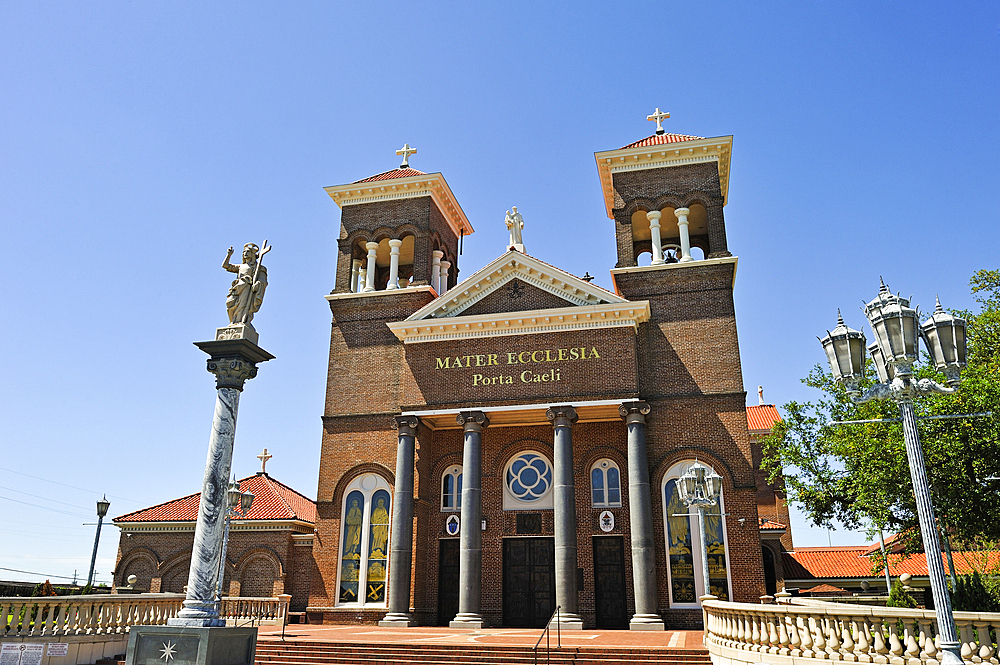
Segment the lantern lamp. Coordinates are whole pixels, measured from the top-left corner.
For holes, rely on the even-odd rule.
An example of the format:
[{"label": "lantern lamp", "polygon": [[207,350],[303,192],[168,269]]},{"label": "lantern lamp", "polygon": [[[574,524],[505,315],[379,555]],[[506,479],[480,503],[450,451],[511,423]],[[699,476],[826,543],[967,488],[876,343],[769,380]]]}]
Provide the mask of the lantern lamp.
[{"label": "lantern lamp", "polygon": [[105,495],[101,500],[97,501],[97,514],[100,519],[106,516],[109,510],[110,504]]},{"label": "lantern lamp", "polygon": [[838,324],[833,331],[828,331],[826,336],[820,339],[825,351],[835,380],[846,385],[849,391],[855,391],[856,385],[864,376],[865,347],[866,340],[863,332],[851,329],[845,324],[838,309]]},{"label": "lantern lamp", "polygon": [[894,364],[896,373],[910,373],[910,368],[917,358],[918,346],[918,313],[916,309],[909,307],[909,300],[893,294],[883,282],[878,296],[863,308],[874,332],[884,359],[887,364]]},{"label": "lantern lamp", "polygon": [[885,359],[882,355],[881,350],[877,342],[868,345],[868,350],[872,357],[880,382],[886,384],[891,383],[895,375],[895,371],[893,365],[885,363]]},{"label": "lantern lamp", "polygon": [[949,385],[956,386],[960,383],[960,369],[966,365],[967,354],[966,337],[966,321],[944,311],[938,298],[934,313],[921,326],[921,333],[937,370],[943,372],[947,377]]},{"label": "lantern lamp", "polygon": [[241,500],[241,494],[238,482],[234,478],[227,491],[227,500],[228,506],[231,510],[235,510],[239,508]]},{"label": "lantern lamp", "polygon": [[250,490],[241,493],[241,504],[240,508],[243,515],[246,516],[250,511],[255,496]]}]

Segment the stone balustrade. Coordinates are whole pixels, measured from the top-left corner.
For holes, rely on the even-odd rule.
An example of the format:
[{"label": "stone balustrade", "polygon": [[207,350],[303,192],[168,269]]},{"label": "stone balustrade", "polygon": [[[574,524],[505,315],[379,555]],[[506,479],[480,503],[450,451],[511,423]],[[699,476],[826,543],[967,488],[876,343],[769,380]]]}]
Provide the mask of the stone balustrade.
[{"label": "stone balustrade", "polygon": [[[934,611],[879,607],[813,601],[804,603],[796,599],[795,604],[772,605],[737,603],[708,600],[704,601],[705,643],[715,665],[741,665],[746,663],[795,664],[824,660],[899,665],[931,665],[941,662],[936,618]],[[962,646],[962,657],[968,663],[997,663],[997,640],[1000,636],[1000,614],[956,612],[954,616]]]},{"label": "stone balustrade", "polygon": [[[86,595],[46,597],[14,597],[0,598],[0,639],[125,634],[132,625],[164,625],[182,609],[183,594],[147,594]],[[235,597],[222,599],[221,615],[229,621],[241,625],[253,622],[279,625],[287,619],[290,594],[271,598],[257,598]]]}]

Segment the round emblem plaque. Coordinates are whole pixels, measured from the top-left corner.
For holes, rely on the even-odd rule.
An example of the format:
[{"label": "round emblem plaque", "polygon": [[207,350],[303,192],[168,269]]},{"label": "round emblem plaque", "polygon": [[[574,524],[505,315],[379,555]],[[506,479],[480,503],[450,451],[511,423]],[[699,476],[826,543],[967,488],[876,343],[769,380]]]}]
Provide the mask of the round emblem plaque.
[{"label": "round emblem plaque", "polygon": [[611,511],[605,510],[599,514],[599,523],[600,529],[604,532],[610,532],[614,530],[615,524],[614,514]]},{"label": "round emblem plaque", "polygon": [[446,533],[449,535],[454,536],[458,535],[460,531],[460,517],[456,515],[452,515],[447,518],[445,526]]}]

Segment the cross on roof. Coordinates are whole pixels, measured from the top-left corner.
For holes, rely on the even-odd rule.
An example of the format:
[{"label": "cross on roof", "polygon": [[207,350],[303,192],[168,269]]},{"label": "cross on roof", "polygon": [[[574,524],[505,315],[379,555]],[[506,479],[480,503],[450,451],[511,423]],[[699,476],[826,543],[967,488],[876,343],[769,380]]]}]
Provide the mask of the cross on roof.
[{"label": "cross on roof", "polygon": [[662,120],[669,118],[671,113],[667,112],[661,112],[658,106],[653,114],[647,116],[647,121],[655,121],[657,124],[656,134],[661,135],[665,133],[665,131],[662,126]]},{"label": "cross on roof", "polygon": [[400,168],[408,168],[408,159],[410,155],[418,153],[415,148],[411,148],[407,142],[401,149],[396,150],[395,155],[403,155],[403,160]]},{"label": "cross on roof", "polygon": [[266,473],[266,465],[267,461],[273,457],[273,455],[269,454],[265,447],[262,454],[256,457],[261,460],[262,466],[261,473]]}]

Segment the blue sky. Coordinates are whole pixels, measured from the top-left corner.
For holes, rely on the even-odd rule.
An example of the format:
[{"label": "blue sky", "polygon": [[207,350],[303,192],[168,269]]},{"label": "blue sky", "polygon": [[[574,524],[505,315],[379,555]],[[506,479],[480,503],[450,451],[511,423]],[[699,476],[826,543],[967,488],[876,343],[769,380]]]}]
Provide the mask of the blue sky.
[{"label": "blue sky", "polygon": [[[395,152],[405,141],[418,148],[413,167],[444,174],[475,228],[460,261],[465,276],[505,250],[504,210],[516,204],[524,216],[527,251],[578,275],[588,271],[606,288],[616,257],[612,222],[605,217],[593,154],[651,135],[654,106],[670,112],[667,131],[705,136],[734,135],[727,222],[730,249],[740,257],[735,295],[744,378],[751,404],[761,384],[770,403],[813,398],[799,381],[822,356],[816,337],[835,324],[838,306],[854,328],[863,324],[857,305],[877,292],[879,276],[929,310],[937,293],[946,307],[969,307],[968,278],[976,269],[997,267],[999,9],[995,3],[810,3],[366,3],[0,3],[0,220],[6,269],[0,284],[0,396],[1,568],[85,577],[93,540],[94,503],[106,491],[112,516],[195,491],[200,486],[214,399],[214,384],[193,341],[207,339],[225,322],[224,299],[230,278],[220,267],[228,246],[270,240],[268,298],[254,323],[275,360],[264,365],[241,399],[234,469],[242,478],[260,468],[255,457],[265,445],[274,455],[267,469],[277,478],[314,497],[331,317],[323,297],[334,285],[339,210],[322,189],[397,167]],[[98,580],[111,578],[118,529],[105,529],[98,557]],[[828,534],[792,521],[797,545],[826,545]],[[864,536],[836,531],[832,544],[860,543]],[[0,569],[0,579],[35,578]]]}]

